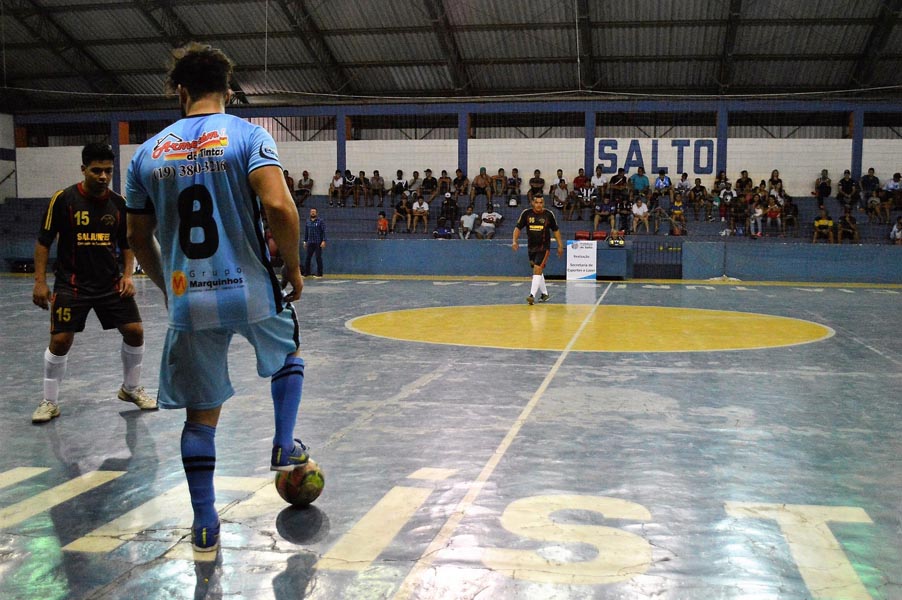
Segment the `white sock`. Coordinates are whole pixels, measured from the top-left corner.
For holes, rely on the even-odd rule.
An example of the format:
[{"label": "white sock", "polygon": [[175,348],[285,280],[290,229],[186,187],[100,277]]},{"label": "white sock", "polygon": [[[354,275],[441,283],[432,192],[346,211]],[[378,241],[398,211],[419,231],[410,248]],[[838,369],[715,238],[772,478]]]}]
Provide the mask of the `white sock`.
[{"label": "white sock", "polygon": [[67,369],[67,355],[59,356],[52,354],[48,348],[44,355],[44,372],[43,387],[44,399],[58,403],[59,387]]},{"label": "white sock", "polygon": [[140,379],[144,351],[145,347],[143,344],[137,347],[128,345],[123,341],[121,348],[121,355],[123,367],[123,386],[128,390],[132,390],[137,387]]},{"label": "white sock", "polygon": [[539,275],[539,290],[541,294],[547,295],[547,289],[545,280],[544,275]]},{"label": "white sock", "polygon": [[536,296],[540,288],[542,276],[538,275],[532,275],[532,282],[531,286],[530,295]]}]

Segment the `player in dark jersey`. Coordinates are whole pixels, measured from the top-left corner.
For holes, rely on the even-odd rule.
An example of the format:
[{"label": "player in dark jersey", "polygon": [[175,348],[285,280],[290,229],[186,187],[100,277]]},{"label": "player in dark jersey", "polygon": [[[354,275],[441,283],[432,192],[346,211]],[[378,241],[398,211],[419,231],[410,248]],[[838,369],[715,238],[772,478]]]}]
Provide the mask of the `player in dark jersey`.
[{"label": "player in dark jersey", "polygon": [[535,192],[532,198],[532,208],[524,210],[519,217],[514,229],[512,247],[515,252],[519,249],[518,241],[521,229],[526,228],[528,256],[533,272],[530,294],[527,298],[527,304],[534,305],[535,295],[540,292],[540,301],[545,302],[549,297],[543,273],[550,251],[550,244],[552,233],[557,243],[557,251],[558,257],[563,256],[563,243],[554,213],[544,208],[544,199],[541,192]]},{"label": "player in dark jersey", "polygon": [[[84,181],[54,193],[46,212],[35,247],[35,282],[33,290],[33,303],[51,313],[51,339],[44,356],[43,400],[31,416],[34,423],[47,422],[61,414],[58,405],[59,387],[66,371],[68,354],[77,332],[83,331],[88,314],[93,308],[104,329],[117,328],[124,338],[120,351],[125,381],[117,394],[121,400],[132,402],[144,410],[157,409],[157,403],[139,384],[144,349],[143,328],[134,296],[135,290],[131,277],[134,270],[134,256],[127,243],[124,199],[108,189],[114,166],[114,154],[109,146],[92,142],[84,147],[82,153]],[[55,280],[52,294],[46,282],[46,271],[51,246],[58,237],[57,258],[54,270]],[[117,251],[121,251],[124,261],[124,274],[120,272]]]}]

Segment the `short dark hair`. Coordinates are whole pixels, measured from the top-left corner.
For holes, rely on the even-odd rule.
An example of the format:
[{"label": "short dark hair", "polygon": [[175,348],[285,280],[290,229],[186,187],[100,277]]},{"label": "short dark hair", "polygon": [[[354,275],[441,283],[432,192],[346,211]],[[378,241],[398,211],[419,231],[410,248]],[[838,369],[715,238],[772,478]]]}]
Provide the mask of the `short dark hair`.
[{"label": "short dark hair", "polygon": [[212,93],[227,94],[233,70],[233,63],[222,51],[209,45],[191,42],[172,51],[173,62],[166,78],[166,88],[173,92],[180,86],[185,89],[192,98],[200,98]]},{"label": "short dark hair", "polygon": [[81,153],[82,165],[86,166],[96,161],[115,161],[115,155],[110,145],[103,143],[93,142],[85,145]]}]

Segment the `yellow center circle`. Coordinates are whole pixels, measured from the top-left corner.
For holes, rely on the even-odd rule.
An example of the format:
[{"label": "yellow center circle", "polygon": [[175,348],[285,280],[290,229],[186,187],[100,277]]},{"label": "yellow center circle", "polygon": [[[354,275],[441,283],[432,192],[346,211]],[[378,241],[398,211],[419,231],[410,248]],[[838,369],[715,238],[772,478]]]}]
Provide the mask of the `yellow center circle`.
[{"label": "yellow center circle", "polygon": [[352,330],[363,334],[399,340],[440,344],[530,350],[563,351],[572,343],[571,351],[592,352],[688,352],[761,349],[810,343],[831,337],[835,332],[829,327],[805,320],[763,314],[691,308],[607,305],[551,304],[534,306],[496,305],[439,307],[402,310],[366,315],[350,320],[346,325]]}]

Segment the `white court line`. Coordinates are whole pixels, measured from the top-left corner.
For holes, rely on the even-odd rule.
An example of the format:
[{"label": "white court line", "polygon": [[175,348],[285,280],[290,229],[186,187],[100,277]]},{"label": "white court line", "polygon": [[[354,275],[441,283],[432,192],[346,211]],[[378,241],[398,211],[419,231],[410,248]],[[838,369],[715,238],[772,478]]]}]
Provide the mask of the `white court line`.
[{"label": "white court line", "polygon": [[[426,570],[430,568],[439,551],[446,545],[463,518],[474,504],[484,485],[490,477],[540,400],[583,331],[586,327],[613,284],[611,281],[607,286],[555,362],[541,384],[515,421],[478,476],[469,488],[467,493],[457,506],[442,528],[415,564],[395,595],[393,600],[399,600],[411,598],[418,582]],[[542,307],[536,307],[539,311]]]}]

